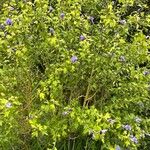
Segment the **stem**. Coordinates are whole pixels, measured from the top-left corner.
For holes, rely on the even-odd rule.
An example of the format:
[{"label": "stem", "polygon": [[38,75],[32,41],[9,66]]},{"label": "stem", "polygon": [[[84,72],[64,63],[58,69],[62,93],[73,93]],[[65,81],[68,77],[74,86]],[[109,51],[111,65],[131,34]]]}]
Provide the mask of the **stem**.
[{"label": "stem", "polygon": [[87,138],[86,143],[85,150],[88,150],[88,140]]},{"label": "stem", "polygon": [[73,141],[73,146],[72,150],[74,150],[75,144],[75,138]]},{"label": "stem", "polygon": [[68,150],[70,150],[70,138],[68,138]]},{"label": "stem", "polygon": [[87,89],[84,101],[83,107],[85,107],[86,103],[88,100],[89,95],[90,91],[91,80],[94,72],[94,68],[93,66],[89,80]]}]

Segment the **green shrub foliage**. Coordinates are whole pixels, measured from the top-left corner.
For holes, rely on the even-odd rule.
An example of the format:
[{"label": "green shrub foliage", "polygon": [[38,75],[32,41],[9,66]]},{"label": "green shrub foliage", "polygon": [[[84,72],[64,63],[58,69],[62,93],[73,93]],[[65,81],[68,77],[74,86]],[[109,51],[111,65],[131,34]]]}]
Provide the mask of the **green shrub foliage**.
[{"label": "green shrub foliage", "polygon": [[100,150],[148,150],[150,146],[150,113],[149,86],[150,74],[149,70],[150,66],[149,60],[150,38],[150,4],[148,0],[48,0],[36,0],[32,1],[28,0],[1,0],[0,3],[0,149],[5,150],[39,150],[83,150]]}]

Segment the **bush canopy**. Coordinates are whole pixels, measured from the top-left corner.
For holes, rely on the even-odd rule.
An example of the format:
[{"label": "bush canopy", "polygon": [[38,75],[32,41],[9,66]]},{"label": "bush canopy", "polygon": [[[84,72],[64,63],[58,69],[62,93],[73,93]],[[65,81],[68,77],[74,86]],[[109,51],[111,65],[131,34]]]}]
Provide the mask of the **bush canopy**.
[{"label": "bush canopy", "polygon": [[31,0],[1,0],[0,3],[0,149],[5,150],[106,150],[148,150],[150,146],[150,97],[149,93],[150,89],[150,65],[149,61],[150,39],[150,5],[149,0]]}]

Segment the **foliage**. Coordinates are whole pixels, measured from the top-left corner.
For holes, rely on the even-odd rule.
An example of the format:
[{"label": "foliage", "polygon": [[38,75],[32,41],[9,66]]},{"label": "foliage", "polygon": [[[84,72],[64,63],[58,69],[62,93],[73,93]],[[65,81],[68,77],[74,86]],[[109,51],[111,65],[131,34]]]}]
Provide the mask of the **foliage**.
[{"label": "foliage", "polygon": [[150,125],[149,76],[149,58],[148,51],[150,47],[149,32],[150,26],[149,1],[120,0],[116,1],[104,0],[73,0],[63,1],[59,0],[55,1],[39,0],[32,1],[26,0],[1,1],[0,20],[0,88],[0,148],[5,150],[14,149],[60,149],[80,149],[98,149],[109,150],[140,149],[147,150],[150,145],[149,137],[150,135]]}]

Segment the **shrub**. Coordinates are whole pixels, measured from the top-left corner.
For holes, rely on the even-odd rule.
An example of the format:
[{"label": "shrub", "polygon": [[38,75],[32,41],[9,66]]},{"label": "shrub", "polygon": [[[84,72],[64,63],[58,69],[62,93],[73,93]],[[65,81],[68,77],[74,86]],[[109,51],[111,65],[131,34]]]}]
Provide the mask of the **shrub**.
[{"label": "shrub", "polygon": [[0,127],[1,125],[0,145],[1,149],[79,149],[136,149],[148,149],[149,127],[150,104],[149,99],[149,60],[148,53],[150,41],[149,40],[149,25],[150,19],[147,10],[150,4],[146,1],[122,0],[116,1],[90,0],[46,1],[48,0],[22,1],[11,0],[11,1],[2,2],[0,18],[0,75],[0,104],[1,114]]}]

